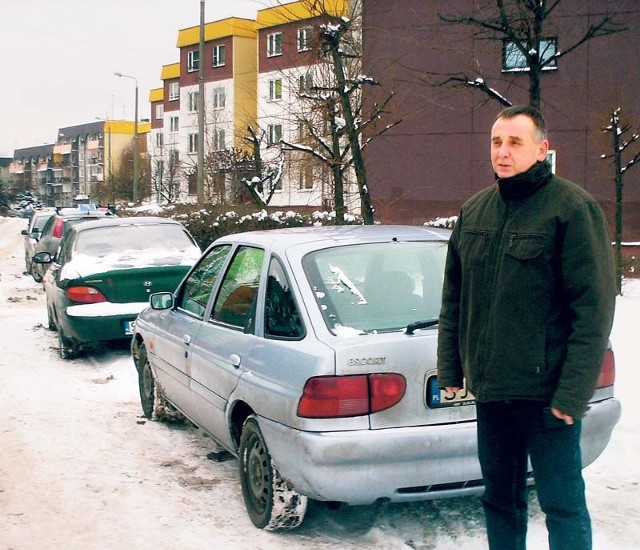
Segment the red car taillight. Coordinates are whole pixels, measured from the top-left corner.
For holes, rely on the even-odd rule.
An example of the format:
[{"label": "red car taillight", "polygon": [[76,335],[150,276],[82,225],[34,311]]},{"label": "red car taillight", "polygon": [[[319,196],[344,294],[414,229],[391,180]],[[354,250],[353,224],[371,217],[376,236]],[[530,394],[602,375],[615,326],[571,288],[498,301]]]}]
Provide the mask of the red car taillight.
[{"label": "red car taillight", "polygon": [[615,360],[613,350],[609,348],[606,352],[598,379],[597,380],[597,388],[601,388],[611,386],[615,383]]},{"label": "red car taillight", "polygon": [[398,403],[404,395],[406,387],[406,381],[400,374],[380,374],[318,377],[309,379],[306,383],[298,405],[298,416],[308,418],[331,418],[355,416],[362,416],[387,409]]},{"label": "red car taillight", "polygon": [[62,238],[63,230],[63,220],[58,218],[55,222],[55,224],[52,232],[52,236],[56,238]]},{"label": "red car taillight", "polygon": [[90,286],[76,286],[65,289],[65,293],[67,298],[71,301],[79,303],[87,304],[104,302],[108,301],[104,294],[99,290]]}]

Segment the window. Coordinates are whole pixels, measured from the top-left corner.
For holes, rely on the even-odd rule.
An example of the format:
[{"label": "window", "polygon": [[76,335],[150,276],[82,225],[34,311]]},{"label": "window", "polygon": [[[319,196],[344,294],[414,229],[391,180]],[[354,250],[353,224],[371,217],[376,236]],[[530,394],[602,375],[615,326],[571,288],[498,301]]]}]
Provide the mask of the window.
[{"label": "window", "polygon": [[222,245],[211,250],[198,264],[191,273],[181,288],[181,293],[177,300],[177,307],[181,310],[202,318],[208,302],[217,280],[230,250],[230,245]]},{"label": "window", "polygon": [[169,84],[169,100],[171,101],[179,99],[179,83],[177,82],[173,82]]},{"label": "window", "polygon": [[268,57],[282,55],[282,32],[277,33],[269,34],[267,38],[267,53]]},{"label": "window", "polygon": [[548,150],[546,157],[546,161],[548,162],[551,167],[551,170],[555,175],[556,171],[556,159],[557,155],[556,150]]},{"label": "window", "polygon": [[302,339],[305,335],[305,329],[287,277],[281,263],[277,259],[273,258],[270,263],[268,274],[265,301],[264,330],[266,338],[281,339]]},{"label": "window", "polygon": [[225,45],[219,45],[213,47],[212,52],[212,66],[217,67],[224,66],[226,58],[226,50]]},{"label": "window", "polygon": [[304,27],[298,29],[297,34],[297,48],[299,52],[305,51],[309,50],[311,46],[311,42],[313,35],[313,27]]},{"label": "window", "polygon": [[189,140],[188,149],[189,153],[197,153],[198,147],[198,134],[189,134]]},{"label": "window", "polygon": [[162,119],[164,115],[164,108],[163,104],[157,104],[155,108],[155,118],[158,120]]},{"label": "window", "polygon": [[179,131],[179,117],[177,116],[173,116],[171,117],[170,118],[170,132],[174,133]]},{"label": "window", "polygon": [[[529,69],[526,58],[523,53],[519,50],[515,42],[509,41],[505,41],[503,45],[503,71],[528,71]],[[556,60],[554,57],[557,52],[557,38],[541,39],[539,56],[543,62],[553,58],[548,64],[544,66],[544,70],[552,70],[557,68]]]},{"label": "window", "polygon": [[213,150],[220,151],[225,149],[225,129],[216,129],[213,133]]},{"label": "window", "polygon": [[274,145],[280,142],[282,138],[282,124],[268,124],[268,145]]},{"label": "window", "polygon": [[224,87],[217,87],[213,89],[213,98],[212,104],[214,109],[224,109],[226,104],[226,92]]},{"label": "window", "polygon": [[187,58],[187,66],[188,72],[193,72],[199,70],[199,50],[188,51]]},{"label": "window", "polygon": [[269,81],[269,100],[282,100],[282,79],[275,79]]},{"label": "window", "polygon": [[212,321],[248,332],[253,332],[254,328],[253,323],[255,315],[255,306],[265,250],[244,246],[240,246],[229,267],[223,279],[216,299],[211,317]]},{"label": "window", "polygon": [[156,132],[156,146],[158,147],[162,147],[164,143],[163,134],[162,132],[158,132],[157,134]]},{"label": "window", "polygon": [[189,111],[192,112],[197,112],[198,108],[198,101],[199,93],[197,92],[189,92],[188,96],[189,102]]},{"label": "window", "polygon": [[169,168],[170,170],[174,170],[179,166],[180,160],[179,155],[179,151],[176,149],[171,149],[169,152]]},{"label": "window", "polygon": [[313,189],[313,168],[310,164],[302,167],[299,173],[299,190],[309,190]]},{"label": "window", "polygon": [[310,72],[306,74],[299,77],[299,92],[301,93],[310,91],[313,87],[313,76]]}]

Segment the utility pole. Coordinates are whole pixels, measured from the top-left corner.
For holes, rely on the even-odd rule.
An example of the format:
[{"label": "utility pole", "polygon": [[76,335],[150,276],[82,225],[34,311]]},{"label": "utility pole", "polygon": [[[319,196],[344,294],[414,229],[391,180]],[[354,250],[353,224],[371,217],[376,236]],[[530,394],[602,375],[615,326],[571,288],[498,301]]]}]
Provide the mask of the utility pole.
[{"label": "utility pole", "polygon": [[133,202],[137,203],[139,199],[138,186],[139,188],[139,171],[138,167],[139,147],[138,115],[138,99],[139,95],[138,86],[138,81],[136,77],[127,75],[119,72],[115,72],[114,75],[119,77],[131,79],[135,81],[135,103],[134,126],[133,153]]},{"label": "utility pole", "polygon": [[198,127],[197,150],[198,154],[197,165],[197,201],[199,206],[203,206],[204,202],[204,155],[205,133],[204,114],[205,109],[204,92],[204,53],[205,31],[205,0],[200,0],[200,14],[198,76]]}]

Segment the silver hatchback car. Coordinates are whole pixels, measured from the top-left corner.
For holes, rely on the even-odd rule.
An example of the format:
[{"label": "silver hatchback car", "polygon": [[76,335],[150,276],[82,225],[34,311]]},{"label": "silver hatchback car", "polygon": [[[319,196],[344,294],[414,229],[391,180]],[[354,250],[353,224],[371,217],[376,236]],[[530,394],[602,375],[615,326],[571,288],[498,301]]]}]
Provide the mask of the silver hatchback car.
[{"label": "silver hatchback car", "polygon": [[[474,397],[464,390],[453,396],[438,389],[436,365],[437,327],[449,230],[408,226],[347,226],[261,231],[226,236],[214,242],[173,293],[156,293],[137,320],[131,349],[138,372],[142,409],[148,418],[182,414],[239,458],[241,486],[248,514],[257,528],[295,528],[303,519],[308,499],[360,505],[381,499],[394,502],[413,501],[470,494],[483,490],[477,457]],[[620,404],[613,398],[614,362],[610,351],[583,427],[583,453],[585,465],[596,459],[606,446],[620,413]]]}]

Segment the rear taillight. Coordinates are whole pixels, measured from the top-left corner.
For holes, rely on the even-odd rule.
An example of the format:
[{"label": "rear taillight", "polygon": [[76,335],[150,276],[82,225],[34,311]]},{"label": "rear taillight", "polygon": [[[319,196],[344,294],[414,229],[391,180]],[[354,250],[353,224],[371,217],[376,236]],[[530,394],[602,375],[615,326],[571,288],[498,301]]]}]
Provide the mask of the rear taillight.
[{"label": "rear taillight", "polygon": [[604,358],[600,373],[598,378],[596,388],[602,388],[614,385],[615,380],[615,360],[613,351],[610,347],[606,352]]},{"label": "rear taillight", "polygon": [[56,238],[62,238],[63,230],[63,220],[59,219],[55,220],[55,224],[52,232],[52,236]]},{"label": "rear taillight", "polygon": [[79,303],[87,304],[105,302],[108,300],[101,291],[91,286],[74,286],[66,289],[65,293],[67,298],[71,301]]},{"label": "rear taillight", "polygon": [[406,384],[404,377],[398,374],[381,373],[381,374],[317,377],[309,379],[306,383],[298,405],[298,416],[308,418],[330,418],[360,416],[369,414],[387,409],[398,403],[402,398],[405,392]]}]

